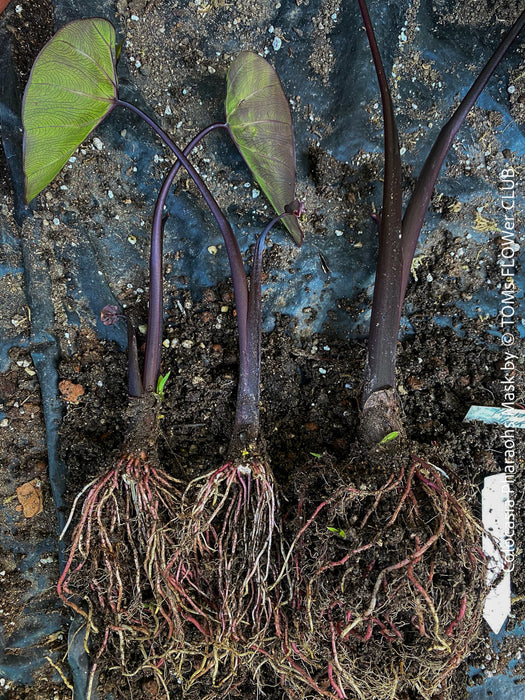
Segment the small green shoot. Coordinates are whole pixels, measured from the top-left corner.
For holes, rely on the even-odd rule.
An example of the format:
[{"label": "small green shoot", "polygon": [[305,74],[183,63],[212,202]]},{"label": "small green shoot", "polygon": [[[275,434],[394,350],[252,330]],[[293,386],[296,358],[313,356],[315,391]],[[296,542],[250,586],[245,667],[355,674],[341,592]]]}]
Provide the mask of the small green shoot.
[{"label": "small green shoot", "polygon": [[399,435],[399,431],[392,431],[382,438],[382,439],[379,444],[382,445],[392,441],[396,439]]},{"label": "small green shoot", "polygon": [[314,456],[314,457],[319,459],[323,456],[320,453],[310,452],[310,455]]},{"label": "small green shoot", "polygon": [[164,375],[159,375],[159,376],[155,393],[160,400],[164,400],[165,397],[164,390],[166,384],[170,375],[170,370]]},{"label": "small green shoot", "polygon": [[329,531],[336,534],[342,538],[342,539],[346,539],[346,534],[344,530],[337,528],[327,526],[328,531]]}]

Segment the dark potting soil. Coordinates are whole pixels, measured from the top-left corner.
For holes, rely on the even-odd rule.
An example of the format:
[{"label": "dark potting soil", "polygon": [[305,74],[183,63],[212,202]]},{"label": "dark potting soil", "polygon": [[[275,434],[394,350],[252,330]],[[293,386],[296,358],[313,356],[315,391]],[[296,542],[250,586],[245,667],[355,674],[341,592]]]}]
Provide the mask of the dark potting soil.
[{"label": "dark potting soil", "polygon": [[[379,203],[377,187],[382,167],[378,95],[362,32],[355,34],[368,70],[354,102],[339,88],[341,54],[350,31],[339,1],[279,3],[225,2],[119,2],[112,8],[94,4],[92,12],[115,20],[127,41],[120,66],[123,89],[137,95],[181,143],[222,113],[222,84],[230,56],[242,48],[270,51],[290,95],[298,135],[299,195],[306,201],[305,246],[300,253],[275,232],[265,255],[267,329],[263,338],[262,430],[284,505],[295,475],[317,473],[327,454],[340,465],[346,462],[356,439],[366,342],[364,338],[376,237],[369,215]],[[119,448],[126,430],[126,360],[121,348],[124,334],[95,327],[95,320],[105,303],[125,304],[139,326],[145,322],[147,298],[144,267],[154,192],[171,159],[141,128],[117,113],[86,144],[63,174],[40,197],[33,216],[20,229],[13,219],[15,205],[6,159],[0,151],[1,238],[2,242],[0,380],[0,488],[2,548],[0,552],[0,650],[7,678],[0,677],[0,698],[65,699],[71,696],[59,673],[66,674],[68,614],[58,602],[57,520],[49,475],[45,425],[48,397],[42,402],[37,350],[52,336],[35,339],[36,313],[45,299],[53,321],[42,329],[56,338],[60,351],[58,401],[65,411],[60,430],[60,455],[67,467],[65,515],[76,495]],[[523,125],[523,54],[518,51],[504,82],[516,88],[475,109],[446,169],[447,186],[438,183],[429,216],[431,230],[417,255],[407,298],[403,337],[399,345],[398,382],[408,437],[445,470],[478,516],[482,478],[503,468],[501,432],[496,428],[461,422],[470,405],[497,405],[501,402],[502,354],[497,340],[498,218],[500,212],[495,186],[499,169],[522,162],[498,131],[503,117],[496,107],[508,97],[511,119]],[[166,325],[162,369],[171,372],[162,409],[160,459],[168,472],[184,481],[218,466],[225,458],[234,411],[237,375],[237,341],[232,293],[227,278],[224,250],[206,215],[195,223],[201,205],[183,176],[170,204],[172,215],[166,226]],[[394,82],[405,158],[449,110],[458,90],[472,80],[482,61],[470,55],[451,60],[453,73],[416,45],[418,18],[432,16],[432,34],[457,30],[457,44],[466,46],[474,30],[488,57],[501,29],[517,17],[520,2],[497,2],[397,3],[386,18],[372,1],[370,9],[385,43],[405,25],[406,40],[388,44],[390,61],[400,79]],[[221,205],[238,225],[246,248],[268,216],[262,196],[250,197],[254,185],[230,150],[215,139],[194,160],[209,177]],[[73,2],[12,2],[0,18],[1,31],[12,39],[15,80],[22,88],[36,54],[53,32],[53,20],[83,16]],[[524,673],[517,640],[508,639],[495,654],[485,627],[468,662],[484,671],[471,679],[463,662],[442,699],[463,698],[468,686],[505,669],[512,659],[517,680]],[[128,684],[109,670],[110,656],[100,675],[100,695],[146,700],[163,696],[152,679],[145,676]],[[523,571],[517,567],[512,576],[514,601],[508,629],[525,616]],[[516,404],[524,404],[523,347],[517,343]],[[38,269],[48,286],[28,297],[27,269]],[[517,551],[523,551],[524,501],[516,499]],[[523,494],[523,446],[518,445],[516,494]],[[353,117],[343,138],[334,100]],[[351,480],[366,485],[371,477],[358,460]],[[349,275],[339,265],[346,256],[356,260],[356,269]],[[256,698],[255,687],[246,684],[237,697]],[[264,688],[270,700],[284,697],[281,688]],[[405,169],[407,188],[415,174],[411,159]],[[410,93],[415,78],[422,98]],[[475,180],[480,191],[460,187]],[[290,296],[301,299],[290,313]],[[275,37],[283,43],[278,53],[273,47]]]},{"label": "dark potting soil", "polygon": [[[289,483],[299,473],[318,473],[335,492],[339,481],[330,482],[330,468],[324,476],[319,467],[325,453],[344,463],[356,438],[360,381],[363,368],[363,343],[344,341],[329,334],[316,334],[304,340],[298,337],[289,318],[280,317],[274,330],[263,338],[262,432],[266,436],[270,462],[283,492],[291,497]],[[500,470],[498,437],[492,427],[461,423],[469,406],[484,404],[487,392],[497,392],[500,374],[499,362],[489,347],[489,338],[480,343],[458,338],[452,329],[438,327],[429,319],[420,319],[419,336],[405,339],[400,346],[399,374],[407,432],[411,439],[421,443],[421,455],[431,446],[433,462],[447,472],[453,486],[479,518],[480,512],[480,492],[483,476]],[[180,295],[168,320],[165,335],[171,344],[163,356],[163,371],[171,371],[161,419],[161,464],[173,475],[185,481],[213,469],[224,460],[234,407],[236,386],[236,330],[229,287],[225,284],[207,291],[204,299],[194,303],[188,295]],[[87,481],[100,474],[100,465],[106,463],[107,455],[118,447],[126,426],[119,422],[125,402],[121,389],[125,381],[125,360],[122,353],[89,333],[80,339],[79,354],[61,365],[61,378],[87,389],[79,405],[70,405],[62,427],[63,456],[70,469],[70,501]],[[461,697],[467,682],[467,666],[463,663],[445,697]],[[351,474],[353,483],[370,487],[378,477],[362,470],[358,460]],[[474,646],[486,665],[487,642],[481,639]],[[388,454],[377,464],[386,481],[390,467]],[[513,577],[514,592],[524,584],[518,572]],[[483,334],[483,322],[471,323],[472,331]],[[122,680],[107,679],[110,688],[122,686]],[[318,488],[312,490],[311,509],[319,498]],[[240,697],[251,697],[249,686]],[[281,690],[268,697],[283,698]],[[151,679],[143,680],[146,689],[151,687]],[[409,297],[418,295],[414,284]]]}]

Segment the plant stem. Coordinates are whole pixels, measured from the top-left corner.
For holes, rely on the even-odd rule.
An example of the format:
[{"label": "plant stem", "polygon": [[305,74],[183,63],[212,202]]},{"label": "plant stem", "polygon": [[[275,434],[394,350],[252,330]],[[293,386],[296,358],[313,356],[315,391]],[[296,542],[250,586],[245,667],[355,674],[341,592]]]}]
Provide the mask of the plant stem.
[{"label": "plant stem", "polygon": [[[401,166],[397,131],[390,92],[365,1],[358,0],[371,50],[381,93],[384,122],[385,156],[385,169],[382,213],[379,228],[379,249],[371,317],[366,373],[362,401],[363,407],[374,393],[394,392],[396,351],[402,307],[414,254],[435,183],[451,143],[466,117],[498,65],[525,24],[525,12],[522,13],[485,66],[451,118],[442,129],[422,169],[404,216],[401,220],[402,199]],[[381,400],[385,407],[390,402]]]},{"label": "plant stem", "polygon": [[[217,222],[223,236],[231,269],[236,305],[240,347],[246,349],[246,333],[248,306],[248,287],[241,253],[236,239],[230,225],[216,201],[199,174],[184,154],[162,129],[149,116],[136,106],[123,100],[117,99],[115,104],[126,108],[133,112],[145,121],[160,137],[175,155],[188,173],[204,198],[210,210]],[[218,124],[217,127],[222,126],[226,129],[226,124]],[[241,353],[241,363],[245,353]]]},{"label": "plant stem", "polygon": [[239,351],[245,355],[240,364],[236,409],[234,424],[230,445],[230,453],[236,456],[243,449],[256,443],[259,433],[260,397],[261,345],[262,269],[262,257],[266,235],[275,222],[279,220],[278,216],[269,225],[262,234],[257,237],[253,256],[248,302],[247,337],[246,348]]},{"label": "plant stem", "polygon": [[126,317],[128,354],[128,392],[130,397],[141,397],[144,392],[143,383],[141,379],[139,365],[137,343],[135,332],[132,323],[126,315]]},{"label": "plant stem", "polygon": [[404,215],[402,227],[403,265],[403,276],[402,293],[404,297],[419,236],[432,194],[434,186],[449,148],[459,129],[500,62],[525,25],[525,10],[519,17],[504,38],[499,46],[484,67],[452,116],[441,130],[422,168]]},{"label": "plant stem", "polygon": [[235,418],[229,452],[231,460],[237,458],[246,449],[252,452],[256,450],[256,446],[259,435],[261,358],[261,326],[262,304],[262,259],[266,237],[274,225],[286,216],[291,216],[288,211],[271,220],[263,232],[256,239],[250,276],[250,281],[248,301],[247,342],[245,352],[245,360],[240,363],[240,369]]},{"label": "plant stem", "polygon": [[385,162],[382,212],[379,227],[379,245],[368,344],[368,352],[362,401],[364,405],[371,394],[376,391],[394,386],[396,353],[401,309],[401,275],[402,271],[401,232],[402,202],[401,169],[398,135],[393,106],[388,84],[369,14],[364,0],[358,0],[377,75],[381,95],[384,126],[384,140]]},{"label": "plant stem", "polygon": [[235,298],[239,336],[239,379],[236,415],[229,452],[237,456],[246,447],[254,447],[259,434],[260,369],[261,357],[261,295],[262,257],[266,235],[277,221],[290,214],[299,215],[302,211],[302,205],[297,212],[287,211],[273,219],[256,241],[249,290],[240,249],[229,223],[201,177],[190,162],[187,156],[204,135],[217,128],[228,128],[228,124],[213,124],[195,137],[185,150],[181,151],[161,128],[146,114],[133,104],[117,99],[116,104],[127,108],[139,116],[157,133],[176,156],[178,160],[164,181],[156,204],[153,225],[150,264],[150,306],[148,322],[148,333],[144,374],[144,386],[146,391],[154,390],[159,373],[162,332],[162,213],[168,191],[181,165],[185,168],[202,195],[220,227],[229,259]]},{"label": "plant stem", "polygon": [[[146,392],[155,391],[159,374],[162,343],[163,312],[162,271],[163,225],[163,211],[169,189],[181,166],[181,161],[177,160],[166,177],[159,193],[155,207],[153,219],[149,268],[150,272],[148,320],[145,355],[143,373],[143,385]],[[208,133],[215,129],[224,127],[224,124],[213,124],[200,132],[186,147],[183,152],[186,157]]]}]

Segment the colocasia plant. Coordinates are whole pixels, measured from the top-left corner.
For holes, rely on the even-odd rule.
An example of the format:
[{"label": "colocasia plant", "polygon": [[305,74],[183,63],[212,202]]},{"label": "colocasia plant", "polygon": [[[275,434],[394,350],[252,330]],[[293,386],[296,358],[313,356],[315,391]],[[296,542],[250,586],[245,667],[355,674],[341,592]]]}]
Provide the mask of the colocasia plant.
[{"label": "colocasia plant", "polygon": [[[298,244],[303,241],[298,219],[303,207],[295,199],[295,153],[290,108],[274,69],[256,53],[242,52],[227,72],[226,121],[203,129],[182,151],[148,115],[118,96],[116,62],[119,53],[113,26],[102,18],[73,21],[54,36],[37,57],[25,91],[23,108],[26,197],[28,202],[50,183],[83,140],[115,106],[126,107],[149,124],[178,159],[162,184],[154,212],[151,242],[148,326],[143,371],[141,377],[134,330],[128,318],[130,428],[120,455],[74,501],[83,501],[80,517],[72,533],[70,554],[57,586],[61,599],[86,619],[86,635],[98,635],[98,648],[87,695],[91,694],[97,664],[105,653],[114,652],[125,676],[140,671],[153,672],[167,693],[166,678],[174,673],[186,686],[206,675],[226,691],[244,674],[257,671],[254,659],[272,618],[272,605],[268,590],[274,570],[272,553],[279,535],[277,495],[259,432],[262,256],[266,234],[280,219]],[[158,407],[166,378],[159,375],[162,335],[162,218],[166,196],[181,165],[187,170],[219,225],[230,262],[238,319],[240,375],[235,419],[227,464],[181,488],[181,484],[159,467],[157,451]],[[220,207],[188,158],[203,136],[220,127],[228,132],[278,214],[256,241],[249,286],[237,240]],[[101,321],[110,326],[121,317],[115,306],[104,307]]]},{"label": "colocasia plant", "polygon": [[[264,440],[260,433],[261,315],[262,258],[266,236],[280,219],[300,241],[301,232],[296,220],[302,215],[302,204],[294,199],[284,202],[295,193],[295,153],[290,109],[275,71],[258,55],[244,51],[235,59],[228,72],[226,105],[227,129],[259,182],[280,181],[274,189],[286,192],[278,204],[267,194],[277,210],[282,205],[283,213],[274,218],[256,240],[249,279],[245,273],[241,252],[234,236],[224,235],[232,276],[237,314],[239,343],[239,380],[235,416],[227,462],[215,470],[192,481],[185,490],[182,503],[182,525],[176,522],[178,543],[165,570],[166,581],[177,596],[182,610],[194,627],[191,652],[201,665],[188,682],[188,686],[204,676],[213,698],[226,693],[248,676],[257,677],[266,660],[259,652],[271,643],[274,603],[270,590],[276,571],[275,554],[280,552],[279,509],[275,483],[266,456]],[[258,152],[267,154],[267,163],[254,155]]]},{"label": "colocasia plant", "polygon": [[[139,668],[154,670],[153,659],[162,658],[172,649],[178,649],[184,637],[184,621],[177,602],[165,582],[162,574],[167,564],[166,547],[171,544],[166,535],[167,529],[179,515],[182,496],[182,483],[160,467],[157,449],[158,427],[158,408],[169,373],[163,377],[158,370],[161,347],[161,334],[156,337],[155,348],[150,348],[156,325],[147,328],[146,343],[151,353],[141,376],[135,333],[130,319],[119,314],[117,306],[109,305],[101,310],[101,320],[107,327],[124,318],[128,333],[128,385],[129,403],[126,417],[130,426],[119,454],[100,467],[106,469],[78,494],[62,537],[64,537],[74,517],[77,503],[83,498],[82,510],[72,533],[69,554],[57,586],[60,599],[85,619],[85,645],[93,634],[99,640],[87,687],[87,697],[91,698],[97,670],[105,652],[116,655],[124,673],[133,673]],[[153,220],[153,239],[162,235],[162,212],[168,189],[165,185],[159,194]],[[151,284],[161,285],[161,266],[155,262],[155,249],[151,246]],[[155,313],[162,321],[162,293]],[[149,373],[155,390],[143,388]]]},{"label": "colocasia plant", "polygon": [[[282,678],[292,697],[306,696],[384,700],[403,697],[425,698],[448,697],[447,684],[453,672],[466,657],[481,626],[484,601],[488,592],[486,581],[487,563],[481,548],[482,526],[468,509],[466,488],[462,494],[453,493],[446,472],[417,454],[422,448],[402,441],[403,428],[395,386],[395,363],[401,311],[415,249],[438,174],[454,137],[494,71],[525,23],[525,12],[516,21],[440,133],[427,158],[403,215],[401,162],[395,115],[386,77],[365,0],[358,0],[378,79],[382,101],[385,160],[382,210],[379,221],[379,245],[362,404],[361,438],[366,454],[357,446],[347,470],[331,479],[325,467],[321,478],[312,474],[295,486],[296,525],[282,571],[293,581],[289,592],[291,613],[280,622],[284,667]],[[353,484],[358,464],[366,475],[366,487]],[[314,487],[322,496],[312,509]]]}]

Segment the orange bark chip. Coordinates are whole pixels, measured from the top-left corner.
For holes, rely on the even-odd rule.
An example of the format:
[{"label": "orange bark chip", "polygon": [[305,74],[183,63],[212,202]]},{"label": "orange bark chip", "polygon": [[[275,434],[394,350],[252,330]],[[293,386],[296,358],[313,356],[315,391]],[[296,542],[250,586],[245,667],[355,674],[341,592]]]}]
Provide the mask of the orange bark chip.
[{"label": "orange bark chip", "polygon": [[83,386],[80,384],[75,384],[68,380],[61,380],[58,386],[63,399],[67,402],[77,404],[85,392]]},{"label": "orange bark chip", "polygon": [[17,508],[18,511],[22,511],[24,516],[28,518],[34,517],[43,511],[43,500],[42,496],[41,483],[39,479],[34,479],[23,484],[16,489],[16,493],[20,504]]}]

